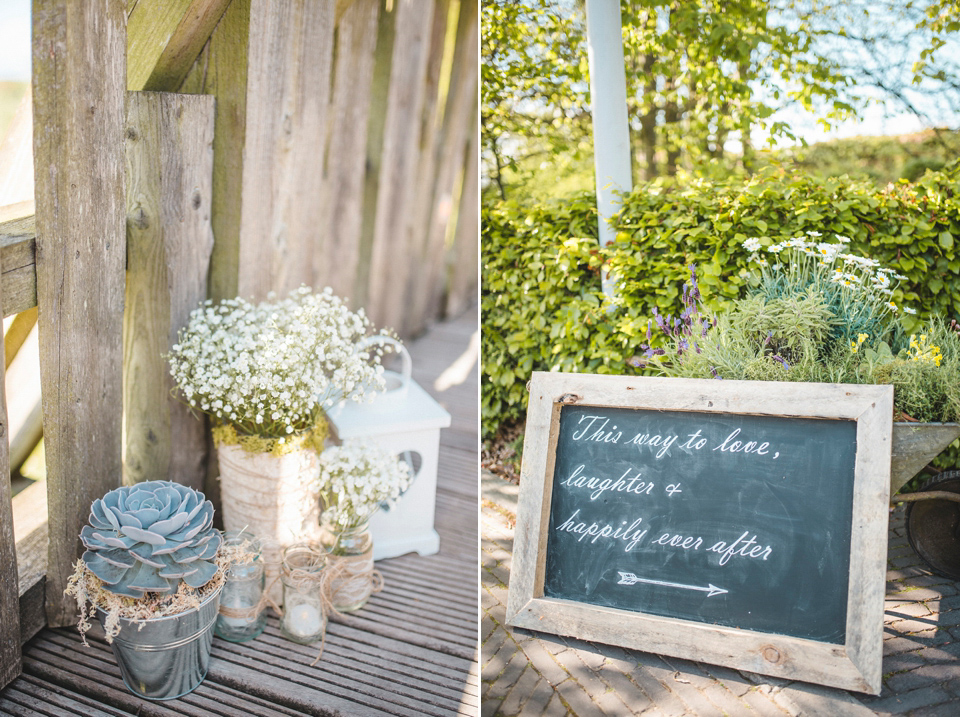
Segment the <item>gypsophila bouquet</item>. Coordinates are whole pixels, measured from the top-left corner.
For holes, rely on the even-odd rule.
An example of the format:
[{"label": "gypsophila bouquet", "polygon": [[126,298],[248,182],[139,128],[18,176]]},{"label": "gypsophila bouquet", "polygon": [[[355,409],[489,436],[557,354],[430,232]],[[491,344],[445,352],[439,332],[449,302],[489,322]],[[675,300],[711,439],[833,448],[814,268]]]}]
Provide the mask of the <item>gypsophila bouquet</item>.
[{"label": "gypsophila bouquet", "polygon": [[319,474],[314,488],[325,508],[336,508],[336,521],[341,528],[348,528],[367,520],[383,504],[393,504],[408,487],[412,478],[409,464],[383,449],[361,442],[353,442],[325,449],[319,456]]},{"label": "gypsophila bouquet", "polygon": [[362,310],[353,312],[328,288],[318,294],[303,286],[281,301],[268,301],[255,305],[239,298],[214,305],[209,301],[191,313],[190,320],[169,357],[172,376],[190,406],[211,416],[217,426],[227,425],[240,436],[257,436],[283,443],[289,435],[311,430],[321,418],[322,409],[343,398],[361,401],[383,389],[382,367],[379,362],[384,347],[366,339],[372,326]]}]

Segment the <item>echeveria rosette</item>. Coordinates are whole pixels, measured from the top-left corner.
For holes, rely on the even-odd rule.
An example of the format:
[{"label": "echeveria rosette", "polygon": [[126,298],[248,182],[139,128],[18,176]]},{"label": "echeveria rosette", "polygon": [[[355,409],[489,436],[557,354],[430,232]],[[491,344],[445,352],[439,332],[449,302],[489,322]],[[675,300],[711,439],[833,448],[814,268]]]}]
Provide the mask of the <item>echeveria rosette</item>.
[{"label": "echeveria rosette", "polygon": [[215,560],[222,543],[221,533],[212,526],[214,509],[211,502],[194,489],[168,481],[151,481],[115,489],[92,503],[89,524],[81,530],[81,540],[87,549],[82,558],[88,569],[103,582],[106,589],[116,594],[141,599],[145,593],[174,593],[182,582],[193,588],[200,588],[214,577],[218,569]]}]

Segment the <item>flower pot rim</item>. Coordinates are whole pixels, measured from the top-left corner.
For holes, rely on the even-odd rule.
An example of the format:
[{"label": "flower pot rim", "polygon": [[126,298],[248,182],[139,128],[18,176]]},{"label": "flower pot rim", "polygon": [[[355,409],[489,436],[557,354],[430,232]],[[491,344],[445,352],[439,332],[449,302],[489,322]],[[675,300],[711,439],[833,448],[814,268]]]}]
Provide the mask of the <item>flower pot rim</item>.
[{"label": "flower pot rim", "polygon": [[[221,593],[224,586],[222,582],[219,587],[213,591],[197,605],[189,608],[180,612],[169,615],[157,616],[146,618],[131,618],[120,616],[119,619],[128,623],[140,624],[153,623],[157,623],[164,620],[177,619],[187,615],[194,611],[198,612]],[[97,612],[106,615],[109,613],[100,606],[95,606]]]}]

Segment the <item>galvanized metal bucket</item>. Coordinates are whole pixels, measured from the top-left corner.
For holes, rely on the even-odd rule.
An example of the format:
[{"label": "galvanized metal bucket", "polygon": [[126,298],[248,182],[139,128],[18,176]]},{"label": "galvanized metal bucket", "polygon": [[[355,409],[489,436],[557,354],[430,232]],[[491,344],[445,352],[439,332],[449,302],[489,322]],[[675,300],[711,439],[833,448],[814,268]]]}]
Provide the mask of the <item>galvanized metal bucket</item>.
[{"label": "galvanized metal bucket", "polygon": [[[121,629],[111,645],[125,684],[134,694],[149,700],[164,700],[175,699],[190,692],[200,685],[207,673],[214,634],[213,630],[219,608],[220,594],[220,589],[195,608],[176,615],[139,621],[120,618]],[[106,613],[98,608],[97,613],[101,625],[105,623]]]}]

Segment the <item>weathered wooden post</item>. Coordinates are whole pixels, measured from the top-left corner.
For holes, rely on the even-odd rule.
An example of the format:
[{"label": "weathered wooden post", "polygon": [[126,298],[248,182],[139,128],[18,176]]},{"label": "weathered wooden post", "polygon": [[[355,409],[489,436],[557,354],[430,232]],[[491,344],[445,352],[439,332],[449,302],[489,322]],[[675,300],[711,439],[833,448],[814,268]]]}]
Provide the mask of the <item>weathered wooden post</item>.
[{"label": "weathered wooden post", "polygon": [[[7,435],[7,417],[4,387],[4,365],[0,362],[0,689],[18,676],[21,671],[21,645],[17,557],[13,525],[12,493],[11,489]],[[3,349],[3,337],[0,333],[0,349]],[[2,306],[2,291],[0,291],[0,306]]]},{"label": "weathered wooden post", "polygon": [[43,415],[49,515],[49,541],[46,592],[47,621],[52,627],[72,623],[77,608],[62,594],[79,553],[79,534],[92,501],[121,482],[122,322],[124,300],[125,236],[123,133],[125,97],[126,0],[92,0],[80,4],[66,0],[34,0],[33,11],[34,157],[37,243],[36,258]]},{"label": "weathered wooden post", "polygon": [[172,394],[173,384],[165,358],[191,313],[207,296],[207,275],[213,243],[211,224],[214,98],[207,96],[146,92],[128,93],[126,140],[127,166],[127,277],[124,322],[124,472],[126,481],[171,480],[202,490],[205,471],[206,444],[203,421],[190,414],[185,404]]}]

